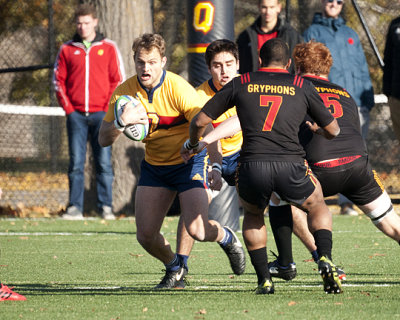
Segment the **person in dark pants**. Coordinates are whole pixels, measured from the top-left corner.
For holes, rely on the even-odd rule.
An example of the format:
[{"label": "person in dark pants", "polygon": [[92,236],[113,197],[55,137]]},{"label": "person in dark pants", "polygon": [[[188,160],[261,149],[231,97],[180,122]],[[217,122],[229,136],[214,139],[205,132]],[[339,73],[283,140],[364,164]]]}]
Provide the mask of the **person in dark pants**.
[{"label": "person in dark pants", "polygon": [[383,92],[388,97],[391,116],[394,131],[398,140],[400,141],[400,53],[400,17],[399,17],[391,21],[387,35],[384,56]]}]

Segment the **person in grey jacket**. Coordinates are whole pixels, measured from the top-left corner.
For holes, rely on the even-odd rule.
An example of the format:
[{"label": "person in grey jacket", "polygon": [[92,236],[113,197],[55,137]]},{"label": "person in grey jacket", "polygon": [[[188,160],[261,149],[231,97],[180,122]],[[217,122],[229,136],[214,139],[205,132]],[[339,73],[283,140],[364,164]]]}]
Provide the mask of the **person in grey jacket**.
[{"label": "person in grey jacket", "polygon": [[[280,38],[288,44],[290,53],[294,50],[295,45],[302,42],[302,37],[290,24],[285,22],[279,15],[281,11],[281,4],[279,0],[259,0],[258,6],[260,15],[255,21],[255,22],[243,31],[238,37],[236,41],[239,49],[239,60],[240,62],[239,73],[242,74],[249,72],[257,71],[259,66],[259,50],[266,41],[273,38]],[[292,64],[289,71],[294,74],[294,68]]]},{"label": "person in grey jacket", "polygon": [[400,141],[400,53],[400,17],[398,17],[391,21],[387,35],[384,56],[384,60],[383,89],[383,93],[388,97],[391,116],[393,124],[393,128],[398,140]]},{"label": "person in grey jacket", "polygon": [[[368,66],[360,40],[357,34],[354,30],[347,26],[345,21],[340,15],[344,4],[344,0],[321,0],[324,12],[315,14],[311,26],[303,33],[304,41],[307,42],[312,39],[325,44],[331,52],[333,59],[333,64],[329,76],[329,81],[339,85],[346,89],[354,99],[358,107],[361,129],[364,140],[367,138],[369,123],[369,113],[374,105],[374,94],[369,72]],[[340,195],[339,200],[342,214],[357,215],[357,213],[352,207],[352,203],[346,198]]]}]

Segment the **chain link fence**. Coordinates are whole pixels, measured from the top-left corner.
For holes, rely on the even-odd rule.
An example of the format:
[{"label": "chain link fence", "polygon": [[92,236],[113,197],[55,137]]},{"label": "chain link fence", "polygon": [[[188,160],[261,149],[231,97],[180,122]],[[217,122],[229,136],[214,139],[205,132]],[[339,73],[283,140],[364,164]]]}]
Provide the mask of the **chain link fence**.
[{"label": "chain link fence", "polygon": [[[68,157],[65,118],[60,108],[55,108],[56,102],[51,84],[52,68],[56,53],[61,43],[71,38],[74,31],[72,20],[73,10],[78,1],[56,0],[49,0],[37,8],[33,8],[29,18],[19,19],[21,13],[16,9],[10,9],[0,25],[0,185],[4,195],[0,201],[0,210],[20,216],[29,215],[49,216],[65,208],[68,201],[68,181],[67,177]],[[372,110],[369,137],[367,143],[372,164],[381,177],[388,192],[394,197],[400,193],[399,158],[399,143],[396,139],[392,130],[389,109],[384,99],[381,99]],[[185,59],[185,11],[172,8],[185,8],[185,0],[154,1],[154,30],[164,35],[167,41],[167,53],[170,70],[184,75],[186,66]],[[399,14],[400,4],[396,1],[357,1],[366,20],[379,52],[383,53],[386,32],[390,21]],[[381,92],[382,71],[365,31],[350,1],[346,1],[345,17],[349,25],[358,32],[365,50],[376,95]],[[282,14],[288,17],[292,25],[302,33],[310,24],[314,13],[320,10],[320,0],[309,1],[282,1],[284,8]],[[236,36],[258,16],[257,6],[258,0],[235,1],[235,32]],[[27,10],[31,1],[18,0],[22,10]],[[171,15],[178,15],[180,19],[171,19]],[[290,2],[290,7],[285,6]]]}]

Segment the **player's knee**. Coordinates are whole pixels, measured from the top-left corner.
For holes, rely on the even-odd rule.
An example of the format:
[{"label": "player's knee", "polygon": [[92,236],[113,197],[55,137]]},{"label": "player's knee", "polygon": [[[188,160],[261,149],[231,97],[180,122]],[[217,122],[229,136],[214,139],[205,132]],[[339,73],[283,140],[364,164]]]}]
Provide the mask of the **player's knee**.
[{"label": "player's knee", "polygon": [[151,244],[153,239],[154,239],[154,234],[151,234],[141,231],[138,230],[136,236],[138,242],[144,247],[145,247]]},{"label": "player's knee", "polygon": [[205,229],[201,227],[190,226],[192,227],[187,227],[187,230],[190,236],[197,241],[205,241]]}]

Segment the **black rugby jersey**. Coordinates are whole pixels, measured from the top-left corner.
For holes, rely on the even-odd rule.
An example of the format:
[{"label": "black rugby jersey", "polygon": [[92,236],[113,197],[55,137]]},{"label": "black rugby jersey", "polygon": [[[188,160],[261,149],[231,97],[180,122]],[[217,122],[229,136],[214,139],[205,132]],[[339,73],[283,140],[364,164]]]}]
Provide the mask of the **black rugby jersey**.
[{"label": "black rugby jersey", "polygon": [[236,106],[238,116],[243,134],[243,144],[240,158],[240,162],[261,160],[274,161],[303,161],[305,153],[299,142],[298,134],[300,125],[307,113],[311,116],[319,126],[323,127],[335,120],[324,104],[311,82],[301,77],[289,74],[285,69],[262,68],[256,72],[247,73],[233,79],[227,84],[203,107],[202,111],[212,119],[216,119],[229,108]]},{"label": "black rugby jersey", "polygon": [[312,82],[324,102],[326,107],[337,120],[341,131],[339,135],[332,140],[328,140],[319,135],[313,134],[305,124],[302,125],[299,136],[300,142],[303,146],[306,152],[306,158],[310,164],[326,160],[334,159],[358,155],[362,156],[367,155],[367,150],[361,134],[358,108],[354,100],[346,90],[339,86],[330,82],[324,78],[313,76],[306,76],[304,77]]}]

